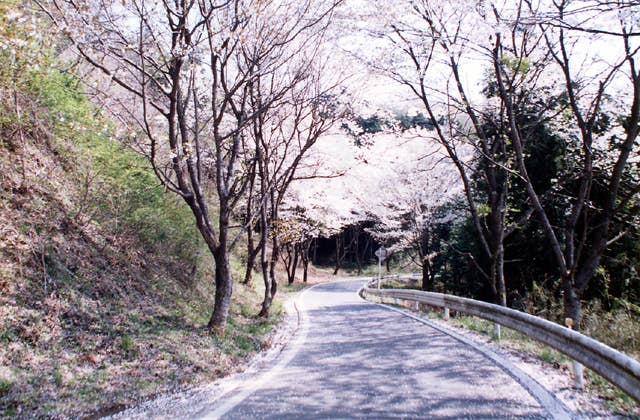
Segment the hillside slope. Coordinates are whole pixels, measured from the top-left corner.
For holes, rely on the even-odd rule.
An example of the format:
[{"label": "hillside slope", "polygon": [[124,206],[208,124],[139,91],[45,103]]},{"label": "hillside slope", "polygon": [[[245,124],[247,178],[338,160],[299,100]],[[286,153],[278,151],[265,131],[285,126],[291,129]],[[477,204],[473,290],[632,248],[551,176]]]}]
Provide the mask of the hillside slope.
[{"label": "hillside slope", "polygon": [[[261,291],[238,286],[226,337],[215,338],[203,330],[212,305],[212,263],[192,225],[188,209],[161,188],[142,158],[116,143],[113,124],[102,117],[83,95],[77,81],[69,74],[54,70],[29,72],[21,84],[0,85],[0,272],[0,417],[46,417],[79,416],[112,410],[157,393],[206,381],[238,368],[252,353],[261,348],[272,325],[249,317],[257,312]],[[234,263],[237,279],[242,269],[238,256]]]}]

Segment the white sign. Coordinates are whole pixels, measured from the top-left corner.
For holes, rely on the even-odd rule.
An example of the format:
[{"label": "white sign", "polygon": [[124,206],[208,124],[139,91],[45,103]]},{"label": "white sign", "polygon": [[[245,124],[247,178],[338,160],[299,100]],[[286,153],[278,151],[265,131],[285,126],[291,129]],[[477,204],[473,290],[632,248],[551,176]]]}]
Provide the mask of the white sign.
[{"label": "white sign", "polygon": [[385,260],[389,255],[387,248],[381,247],[379,249],[375,251],[375,254],[378,258],[381,261]]}]

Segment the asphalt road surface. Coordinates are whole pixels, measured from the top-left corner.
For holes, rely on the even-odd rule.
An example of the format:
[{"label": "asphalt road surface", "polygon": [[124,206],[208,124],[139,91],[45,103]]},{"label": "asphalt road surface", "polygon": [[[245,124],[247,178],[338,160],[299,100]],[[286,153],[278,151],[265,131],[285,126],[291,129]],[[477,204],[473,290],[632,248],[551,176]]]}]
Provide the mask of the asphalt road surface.
[{"label": "asphalt road surface", "polygon": [[323,418],[551,418],[558,415],[547,410],[509,373],[475,349],[438,330],[382,306],[363,301],[356,293],[364,281],[354,280],[319,285],[304,292],[297,304],[300,315],[300,328],[274,367],[260,377],[248,381],[220,404],[200,412],[198,417],[237,419],[262,418],[293,419]]}]

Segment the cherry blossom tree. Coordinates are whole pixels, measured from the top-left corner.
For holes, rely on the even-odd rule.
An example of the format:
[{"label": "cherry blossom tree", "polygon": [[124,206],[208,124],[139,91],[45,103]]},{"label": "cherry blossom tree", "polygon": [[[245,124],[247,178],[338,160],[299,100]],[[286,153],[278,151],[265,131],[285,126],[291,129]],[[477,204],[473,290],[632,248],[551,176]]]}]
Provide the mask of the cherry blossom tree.
[{"label": "cherry blossom tree", "polygon": [[[325,86],[318,73],[310,72],[289,92],[280,106],[254,120],[252,124],[252,135],[254,140],[259,186],[260,217],[259,228],[261,237],[260,259],[265,287],[265,294],[260,315],[268,316],[271,303],[277,291],[276,266],[279,260],[281,249],[281,234],[277,231],[271,233],[275,223],[282,230],[284,225],[280,220],[280,208],[293,182],[302,179],[312,179],[322,176],[315,165],[309,165],[305,156],[321,137],[329,131],[341,117],[342,113],[332,93],[336,86],[335,82]],[[259,106],[262,95],[258,90],[252,98],[252,106]],[[271,254],[268,258],[266,243],[271,240]]]},{"label": "cherry blossom tree", "polygon": [[[469,79],[468,68],[475,65],[475,72],[482,72],[483,68],[475,63],[484,61],[488,68],[491,46],[487,40],[473,35],[481,32],[493,33],[491,23],[487,18],[482,2],[448,2],[410,1],[402,4],[409,13],[402,13],[397,9],[372,32],[378,39],[386,40],[391,55],[387,62],[373,61],[371,65],[404,86],[418,99],[433,127],[433,131],[429,136],[441,144],[458,171],[472,222],[475,227],[482,250],[489,262],[488,268],[475,264],[491,287],[496,303],[506,306],[506,285],[504,277],[504,241],[518,226],[526,221],[532,212],[528,209],[518,209],[514,212],[509,204],[514,164],[509,152],[505,126],[498,117],[504,105],[498,101],[488,101]],[[463,153],[468,146],[474,149],[473,159],[466,159]],[[475,83],[482,82],[477,77]]]},{"label": "cherry blossom tree", "polygon": [[263,98],[260,107],[250,107],[252,89],[257,78],[277,71],[292,57],[289,46],[304,47],[305,34],[326,22],[334,5],[312,0],[300,2],[266,2],[254,0],[230,0],[219,2],[204,0],[153,1],[141,0],[128,1],[100,0],[81,2],[66,0],[43,0],[38,3],[86,62],[109,77],[121,90],[127,99],[119,111],[143,134],[133,139],[137,147],[147,158],[158,178],[165,188],[181,197],[192,211],[196,224],[215,261],[215,299],[213,312],[208,327],[215,332],[224,332],[233,285],[228,256],[251,221],[235,230],[232,224],[238,204],[251,184],[253,149],[248,142],[249,124],[280,100],[291,86],[284,86]]},{"label": "cherry blossom tree", "polygon": [[[437,142],[432,142],[430,147],[421,147],[417,153],[409,153],[379,185],[377,199],[368,201],[364,206],[376,223],[369,231],[377,241],[385,245],[391,253],[407,252],[422,270],[422,290],[433,290],[435,279],[435,271],[433,265],[435,254],[434,241],[437,239],[433,232],[435,224],[453,223],[457,215],[451,212],[440,212],[444,206],[451,203],[462,193],[459,175],[455,167],[446,157],[445,152]],[[411,140],[419,145],[423,145],[424,138]]]},{"label": "cherry blossom tree", "polygon": [[[562,283],[565,316],[573,321],[575,328],[579,328],[581,316],[581,297],[596,271],[604,251],[624,234],[610,231],[614,220],[629,202],[635,201],[640,185],[637,175],[636,144],[640,130],[640,73],[636,61],[640,53],[639,13],[638,3],[633,1],[611,2],[598,1],[574,2],[564,0],[551,3],[526,1],[519,4],[517,15],[505,16],[495,9],[497,19],[508,24],[509,31],[494,33],[493,62],[499,94],[504,104],[519,173],[546,236],[552,248]],[[560,75],[557,95],[566,98],[564,112],[550,115],[557,131],[564,134],[568,144],[575,144],[567,158],[577,175],[571,183],[575,188],[558,188],[567,196],[561,213],[565,215],[562,225],[552,225],[550,212],[529,173],[526,157],[527,135],[519,115],[521,108],[516,93],[524,83],[531,92],[539,86],[539,81],[508,65],[503,58],[508,55],[517,63],[516,69],[543,56],[551,58],[546,70]]]}]

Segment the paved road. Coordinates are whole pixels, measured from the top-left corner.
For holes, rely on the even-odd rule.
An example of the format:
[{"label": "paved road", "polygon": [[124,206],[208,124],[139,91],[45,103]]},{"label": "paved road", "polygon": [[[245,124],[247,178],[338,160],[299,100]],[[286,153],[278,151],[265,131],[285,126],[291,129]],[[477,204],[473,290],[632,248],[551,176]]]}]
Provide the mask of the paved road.
[{"label": "paved road", "polygon": [[512,377],[476,350],[437,330],[394,311],[361,300],[355,292],[362,284],[362,280],[322,284],[304,292],[297,305],[302,316],[300,330],[275,367],[262,377],[246,384],[222,405],[200,413],[201,417],[234,419],[257,418],[475,418],[551,417],[547,411]]}]

